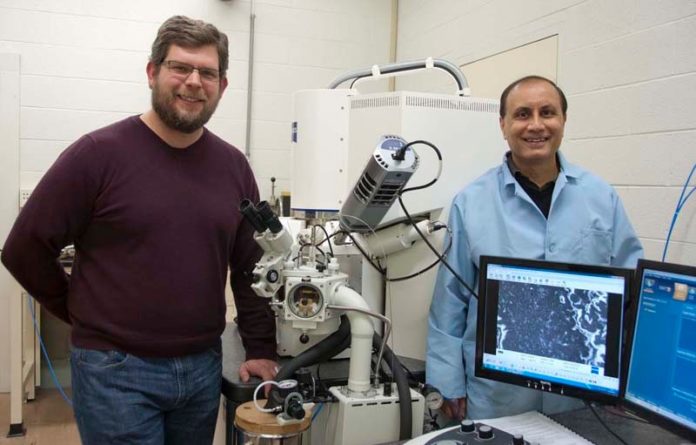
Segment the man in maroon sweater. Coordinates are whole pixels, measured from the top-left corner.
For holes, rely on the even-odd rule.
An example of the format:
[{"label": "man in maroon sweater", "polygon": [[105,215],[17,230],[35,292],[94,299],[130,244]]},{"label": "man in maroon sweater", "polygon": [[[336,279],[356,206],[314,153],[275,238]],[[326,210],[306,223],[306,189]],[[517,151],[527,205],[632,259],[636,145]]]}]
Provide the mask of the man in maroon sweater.
[{"label": "man in maroon sweater", "polygon": [[[213,113],[227,85],[228,38],[211,24],[175,15],[160,26],[146,70],[152,93],[152,109],[81,137],[64,152],[44,176],[20,214],[4,246],[1,261],[24,288],[48,310],[72,326],[71,368],[75,414],[83,443],[191,444],[212,442],[220,395],[221,371],[220,336],[225,326],[225,283],[229,266],[241,335],[248,359],[239,370],[244,382],[253,374],[267,380],[275,376],[275,323],[266,301],[251,292],[250,272],[262,253],[253,240],[253,230],[238,211],[240,200],[258,201],[258,190],[250,167],[244,155],[203,127]],[[56,261],[63,246],[75,244],[76,257],[70,278]]]}]

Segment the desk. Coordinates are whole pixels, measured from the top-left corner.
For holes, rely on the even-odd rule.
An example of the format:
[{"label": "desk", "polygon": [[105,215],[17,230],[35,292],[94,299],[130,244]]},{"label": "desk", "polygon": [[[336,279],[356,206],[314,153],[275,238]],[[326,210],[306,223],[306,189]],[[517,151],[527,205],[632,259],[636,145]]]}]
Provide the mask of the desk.
[{"label": "desk", "polygon": [[[675,445],[688,443],[688,441],[658,426],[625,418],[602,409],[595,409],[603,421],[618,435],[626,442],[632,445]],[[587,439],[599,445],[620,445],[622,444],[602,426],[589,408],[583,408],[578,410],[570,411],[550,416],[554,420],[581,435]]]}]

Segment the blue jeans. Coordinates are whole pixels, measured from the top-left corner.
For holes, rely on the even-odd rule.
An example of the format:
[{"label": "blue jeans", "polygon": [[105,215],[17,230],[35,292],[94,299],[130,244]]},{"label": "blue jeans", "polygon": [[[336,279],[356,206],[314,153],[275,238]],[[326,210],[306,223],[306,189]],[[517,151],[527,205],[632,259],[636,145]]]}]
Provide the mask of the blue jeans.
[{"label": "blue jeans", "polygon": [[221,353],[219,348],[212,348],[202,353],[174,358],[144,358],[117,351],[102,351],[78,348],[74,348],[71,354],[72,386],[75,417],[83,445],[119,444],[168,445],[210,444],[213,440],[221,392]]}]

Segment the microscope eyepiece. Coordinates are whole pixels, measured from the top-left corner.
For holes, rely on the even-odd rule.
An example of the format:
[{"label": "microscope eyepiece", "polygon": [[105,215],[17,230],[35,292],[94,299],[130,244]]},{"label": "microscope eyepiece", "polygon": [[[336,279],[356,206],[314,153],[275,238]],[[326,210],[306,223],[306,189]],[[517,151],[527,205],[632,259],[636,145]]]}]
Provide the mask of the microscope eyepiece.
[{"label": "microscope eyepiece", "polygon": [[271,208],[267,201],[260,201],[256,208],[260,217],[262,221],[268,228],[273,234],[280,232],[283,228],[282,224]]},{"label": "microscope eyepiece", "polygon": [[239,210],[245,218],[259,234],[263,232],[269,227],[263,222],[258,210],[250,200],[244,199],[240,204]]}]

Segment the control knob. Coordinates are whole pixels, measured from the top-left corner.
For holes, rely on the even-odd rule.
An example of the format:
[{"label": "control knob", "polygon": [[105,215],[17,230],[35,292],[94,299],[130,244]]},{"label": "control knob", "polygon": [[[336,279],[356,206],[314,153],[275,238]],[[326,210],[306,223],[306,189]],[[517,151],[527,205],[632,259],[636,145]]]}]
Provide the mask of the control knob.
[{"label": "control knob", "polygon": [[482,440],[486,440],[491,439],[494,437],[493,431],[491,426],[485,425],[480,425],[478,429],[478,438]]},{"label": "control knob", "polygon": [[514,436],[513,434],[512,445],[525,445],[525,442],[522,434],[515,434]]},{"label": "control knob", "polygon": [[473,421],[471,420],[465,419],[467,420],[462,420],[460,424],[460,432],[465,433],[473,433],[475,430],[475,425]]}]

